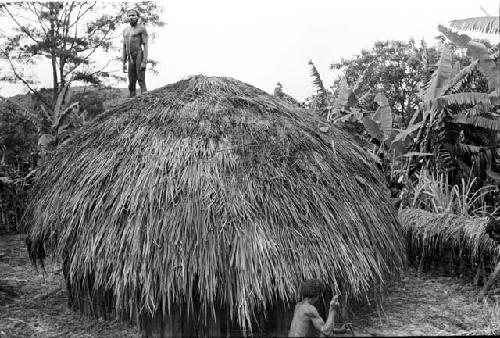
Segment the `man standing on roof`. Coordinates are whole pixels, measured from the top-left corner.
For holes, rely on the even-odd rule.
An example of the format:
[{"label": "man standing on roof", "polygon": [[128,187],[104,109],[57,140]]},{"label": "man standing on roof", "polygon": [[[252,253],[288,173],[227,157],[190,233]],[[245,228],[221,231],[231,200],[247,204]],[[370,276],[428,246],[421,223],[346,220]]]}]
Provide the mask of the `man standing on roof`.
[{"label": "man standing on roof", "polygon": [[[138,82],[141,89],[141,94],[147,91],[145,81],[145,73],[148,54],[148,34],[144,26],[138,24],[140,14],[136,9],[131,9],[126,13],[131,27],[126,28],[123,33],[123,50],[122,54],[123,68],[123,72],[128,74],[128,79],[129,83],[128,87],[129,91],[129,97],[134,97],[136,94],[136,82]],[[143,45],[145,49],[141,49]]]}]

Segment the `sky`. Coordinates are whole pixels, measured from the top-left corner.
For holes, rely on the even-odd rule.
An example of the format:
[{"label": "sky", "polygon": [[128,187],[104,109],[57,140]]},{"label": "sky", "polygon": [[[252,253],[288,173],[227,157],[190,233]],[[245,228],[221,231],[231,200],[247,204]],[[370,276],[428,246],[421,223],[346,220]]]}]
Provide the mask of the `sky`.
[{"label": "sky", "polygon": [[[438,33],[437,24],[447,25],[451,20],[485,15],[484,11],[491,15],[499,15],[499,0],[423,0],[415,1],[393,0],[346,0],[342,1],[326,0],[169,0],[161,2],[164,8],[162,18],[166,25],[155,31],[156,38],[150,43],[150,57],[158,61],[158,75],[147,72],[146,81],[149,90],[161,87],[192,75],[227,76],[246,82],[272,94],[277,82],[281,82],[284,91],[301,101],[315,93],[310,75],[309,59],[314,62],[326,86],[332,85],[336,75],[330,68],[330,64],[344,58],[351,58],[362,50],[371,48],[376,40],[393,40],[424,39],[431,45]],[[8,96],[19,93],[20,87],[0,85],[0,95]],[[47,68],[32,69],[43,84],[50,85],[49,78],[43,76]],[[121,82],[116,87],[126,87],[127,83]],[[123,29],[128,25],[124,21],[119,30]]]}]

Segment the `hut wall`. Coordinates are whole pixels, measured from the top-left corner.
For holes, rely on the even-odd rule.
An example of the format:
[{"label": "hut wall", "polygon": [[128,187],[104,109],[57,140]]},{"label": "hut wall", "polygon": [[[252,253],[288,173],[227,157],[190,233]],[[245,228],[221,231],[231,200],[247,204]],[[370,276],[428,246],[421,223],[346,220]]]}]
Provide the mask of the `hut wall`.
[{"label": "hut wall", "polygon": [[[112,292],[93,288],[93,279],[90,275],[83,283],[77,285],[69,283],[69,278],[65,278],[68,292],[68,300],[70,308],[85,315],[98,318],[123,320],[133,325],[138,325],[143,337],[216,337],[287,337],[290,325],[293,317],[294,307],[280,300],[276,300],[272,306],[268,305],[265,312],[256,312],[251,331],[242,331],[237,323],[230,320],[230,314],[228,309],[219,306],[215,307],[215,318],[211,316],[205,320],[201,317],[201,309],[197,292],[193,292],[193,306],[188,313],[186,304],[173,306],[170,313],[164,315],[161,310],[157,311],[154,316],[146,315],[140,315],[138,309],[134,308],[117,313],[114,307],[114,298]],[[327,303],[324,298],[317,306],[319,312],[324,319],[327,315]]]},{"label": "hut wall", "polygon": [[215,307],[216,314],[215,318],[207,318],[205,325],[200,317],[200,309],[197,305],[188,316],[185,306],[178,307],[169,314],[164,317],[161,311],[157,312],[154,317],[145,318],[141,318],[141,330],[143,337],[177,337],[181,336],[186,337],[210,337],[214,336],[223,337],[243,337],[247,336],[270,337],[286,337],[288,332],[293,315],[293,309],[281,303],[263,313],[257,313],[252,332],[248,331],[242,331],[236,323],[230,321],[230,317],[227,310],[220,307]]},{"label": "hut wall", "polygon": [[[139,326],[143,337],[199,337],[246,337],[251,336],[286,337],[293,317],[293,307],[287,305],[280,301],[267,308],[265,312],[257,312],[252,326],[254,331],[242,331],[236,322],[231,322],[229,311],[221,306],[215,307],[216,317],[210,316],[204,321],[201,317],[201,311],[199,302],[194,301],[193,308],[188,312],[186,304],[174,306],[171,312],[164,316],[161,310],[157,311],[154,316],[140,315],[135,307],[131,312],[127,311],[117,313],[114,307],[114,299],[111,291],[95,289],[93,285],[93,276],[89,276],[86,280],[78,284],[71,284],[67,275],[67,265],[63,264],[64,273],[68,292],[68,304],[70,308],[85,315],[98,318],[111,319],[116,318]],[[199,295],[195,293],[193,298],[197,299]],[[323,309],[319,309],[321,314]]]}]

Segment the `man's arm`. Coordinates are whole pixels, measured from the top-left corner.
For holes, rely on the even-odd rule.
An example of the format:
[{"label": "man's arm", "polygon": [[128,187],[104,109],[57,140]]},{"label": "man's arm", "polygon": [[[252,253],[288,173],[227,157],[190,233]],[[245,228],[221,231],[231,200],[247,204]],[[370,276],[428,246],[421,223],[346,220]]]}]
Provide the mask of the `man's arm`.
[{"label": "man's arm", "polygon": [[147,61],[148,57],[148,35],[147,30],[143,27],[141,34],[141,40],[144,46],[143,57],[141,65],[141,68],[146,68]]},{"label": "man's arm", "polygon": [[127,60],[127,54],[126,50],[127,46],[126,45],[125,32],[124,30],[123,37],[123,43],[122,54],[123,72],[127,72],[127,64],[126,66]]}]

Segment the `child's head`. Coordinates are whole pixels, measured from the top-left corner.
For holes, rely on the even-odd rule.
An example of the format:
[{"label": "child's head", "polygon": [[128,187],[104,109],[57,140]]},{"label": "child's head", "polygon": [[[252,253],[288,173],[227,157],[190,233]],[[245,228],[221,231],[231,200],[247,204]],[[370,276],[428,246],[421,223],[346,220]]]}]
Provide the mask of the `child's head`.
[{"label": "child's head", "polygon": [[299,290],[299,294],[302,301],[305,297],[312,298],[317,300],[322,294],[324,289],[324,285],[322,281],[318,279],[309,279],[304,281],[301,285]]}]

